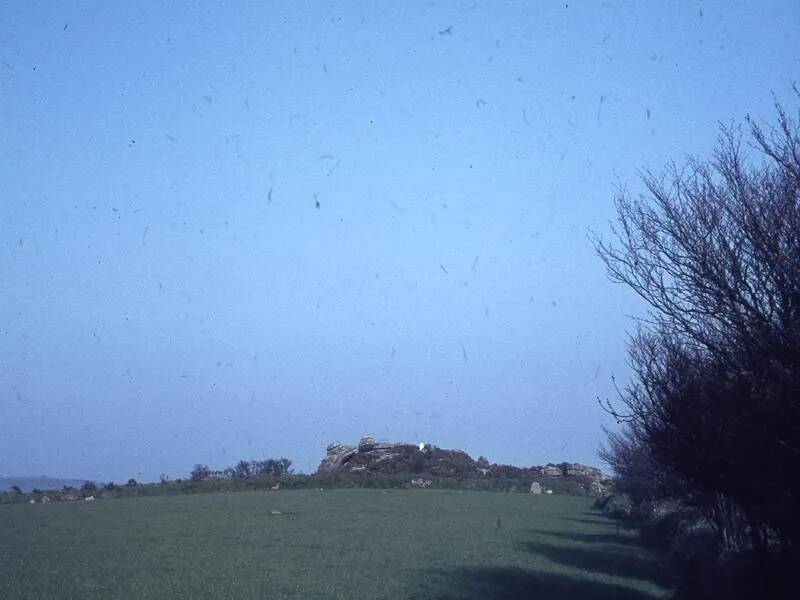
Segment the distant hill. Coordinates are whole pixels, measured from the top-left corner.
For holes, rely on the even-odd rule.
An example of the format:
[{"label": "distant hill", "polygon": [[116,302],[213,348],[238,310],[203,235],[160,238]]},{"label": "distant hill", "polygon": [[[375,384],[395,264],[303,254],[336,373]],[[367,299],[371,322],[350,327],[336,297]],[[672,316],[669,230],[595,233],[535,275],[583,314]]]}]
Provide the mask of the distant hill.
[{"label": "distant hill", "polygon": [[66,486],[71,486],[79,489],[85,483],[86,479],[64,479],[41,476],[39,477],[0,477],[0,492],[9,491],[13,485],[17,485],[23,492],[30,493],[33,489],[48,490],[59,490]]}]

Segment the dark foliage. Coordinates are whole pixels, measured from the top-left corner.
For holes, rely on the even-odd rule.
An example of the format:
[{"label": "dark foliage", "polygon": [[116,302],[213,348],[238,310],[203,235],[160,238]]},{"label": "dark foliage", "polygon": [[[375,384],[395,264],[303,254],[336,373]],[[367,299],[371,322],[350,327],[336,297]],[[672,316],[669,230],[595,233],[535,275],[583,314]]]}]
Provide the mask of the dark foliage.
[{"label": "dark foliage", "polygon": [[207,465],[197,463],[191,473],[191,480],[196,481],[202,481],[210,479],[244,479],[252,477],[280,477],[291,473],[291,460],[286,458],[274,459],[270,458],[263,460],[241,460],[235,465],[220,471],[212,471]]},{"label": "dark foliage", "polygon": [[260,461],[251,461],[250,466],[251,473],[256,476],[272,476],[279,477],[285,474],[291,473],[291,467],[292,461],[286,458],[282,458],[278,459],[268,459]]},{"label": "dark foliage", "polygon": [[683,167],[671,166],[664,175],[643,172],[647,196],[635,199],[622,189],[616,197],[617,219],[613,244],[596,237],[596,246],[613,280],[627,285],[645,300],[650,310],[630,339],[628,356],[634,373],[633,382],[619,392],[624,409],[606,406],[624,425],[621,433],[610,433],[603,455],[619,476],[619,485],[637,502],[670,497],[701,509],[715,528],[723,549],[737,551],[749,550],[761,556],[795,553],[800,536],[800,479],[789,474],[800,471],[800,129],[780,105],[777,126],[767,129],[748,119],[750,141],[758,156],[747,156],[739,127],[723,128],[712,158],[705,161],[690,159]]},{"label": "dark foliage", "polygon": [[240,460],[233,468],[234,476],[236,478],[244,478],[248,477],[252,474],[250,462],[244,460]]},{"label": "dark foliage", "polygon": [[211,469],[206,465],[197,463],[191,472],[190,477],[192,481],[202,481],[210,478],[211,474]]}]

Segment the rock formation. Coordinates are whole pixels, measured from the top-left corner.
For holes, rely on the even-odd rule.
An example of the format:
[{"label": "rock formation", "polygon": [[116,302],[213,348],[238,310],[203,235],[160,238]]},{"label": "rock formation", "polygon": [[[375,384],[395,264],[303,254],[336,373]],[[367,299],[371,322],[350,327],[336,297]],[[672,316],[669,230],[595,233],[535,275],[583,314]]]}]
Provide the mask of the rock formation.
[{"label": "rock formation", "polygon": [[[505,480],[542,480],[546,482],[548,478],[558,478],[578,487],[593,495],[604,495],[608,490],[610,478],[595,468],[573,463],[551,464],[526,468],[509,465],[492,464],[482,456],[476,461],[463,451],[442,449],[430,444],[417,444],[377,442],[372,436],[364,436],[356,446],[334,442],[327,447],[327,455],[318,468],[317,474],[323,476],[342,476],[363,477],[373,475],[408,475],[410,480],[421,480],[420,475],[425,475],[425,479],[472,480],[498,479]],[[544,487],[541,482],[534,482],[530,489],[531,493],[544,493]],[[538,484],[538,492],[534,488]]]},{"label": "rock formation", "polygon": [[333,442],[327,446],[327,455],[318,469],[319,474],[331,475],[342,471],[344,464],[354,455],[358,452],[358,448],[351,446],[347,446],[339,442]]},{"label": "rock formation", "polygon": [[549,464],[540,468],[542,476],[559,477],[564,475],[563,469],[555,465]]}]

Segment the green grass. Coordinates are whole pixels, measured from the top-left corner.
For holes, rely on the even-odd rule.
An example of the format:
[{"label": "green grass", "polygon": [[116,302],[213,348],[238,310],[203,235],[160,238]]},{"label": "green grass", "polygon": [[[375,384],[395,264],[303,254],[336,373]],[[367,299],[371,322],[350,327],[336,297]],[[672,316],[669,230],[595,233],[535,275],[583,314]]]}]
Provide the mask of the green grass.
[{"label": "green grass", "polygon": [[350,490],[225,493],[108,500],[95,502],[0,506],[0,598],[337,598],[433,598],[445,600],[484,598],[651,598],[665,595],[658,561],[637,545],[634,534],[622,530],[618,536],[613,522],[591,511],[591,500],[577,497],[433,490]]}]

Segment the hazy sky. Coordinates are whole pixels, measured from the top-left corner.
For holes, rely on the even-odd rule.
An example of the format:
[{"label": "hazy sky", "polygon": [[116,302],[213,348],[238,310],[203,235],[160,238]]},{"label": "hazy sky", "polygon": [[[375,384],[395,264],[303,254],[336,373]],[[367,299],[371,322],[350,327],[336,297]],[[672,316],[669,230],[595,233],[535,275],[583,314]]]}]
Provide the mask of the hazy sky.
[{"label": "hazy sky", "polygon": [[497,461],[528,465],[565,460],[596,464],[602,424],[610,425],[594,398],[613,394],[611,374],[625,380],[625,332],[639,305],[628,291],[609,283],[587,237],[588,229],[606,230],[617,181],[636,187],[636,168],[709,152],[718,122],[748,114],[772,120],[772,92],[784,100],[798,74],[800,3],[756,2],[599,3],[569,2],[201,3],[3,2],[0,13],[0,475],[50,475],[107,479],[185,477],[196,461],[219,469],[243,458],[290,457],[300,471],[314,471],[330,441],[356,442],[361,435],[454,447]]}]

